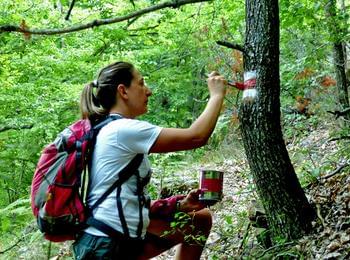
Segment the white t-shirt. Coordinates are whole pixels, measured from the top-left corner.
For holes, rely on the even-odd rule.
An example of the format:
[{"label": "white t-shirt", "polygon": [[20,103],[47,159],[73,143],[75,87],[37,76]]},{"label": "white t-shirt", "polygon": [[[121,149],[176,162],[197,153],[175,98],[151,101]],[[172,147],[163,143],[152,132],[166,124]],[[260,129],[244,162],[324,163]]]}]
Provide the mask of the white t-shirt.
[{"label": "white t-shirt", "polygon": [[[140,120],[122,118],[117,120],[113,121],[101,129],[98,135],[93,155],[93,160],[90,177],[90,188],[88,196],[88,203],[91,207],[97,200],[118,178],[118,173],[139,153],[144,154],[144,158],[139,168],[139,172],[141,179],[149,176],[151,171],[148,155],[150,149],[156,140],[162,128]],[[137,228],[140,219],[139,214],[139,202],[136,190],[137,182],[136,176],[132,175],[121,187],[121,192],[120,196],[124,214],[131,237],[137,237]],[[98,220],[123,233],[123,231],[118,212],[115,190],[93,211],[93,216]],[[144,236],[149,223],[149,210],[143,206],[143,225],[142,236]],[[100,236],[108,236],[91,226],[84,231],[90,234]],[[147,197],[147,192],[145,188],[145,194]]]}]

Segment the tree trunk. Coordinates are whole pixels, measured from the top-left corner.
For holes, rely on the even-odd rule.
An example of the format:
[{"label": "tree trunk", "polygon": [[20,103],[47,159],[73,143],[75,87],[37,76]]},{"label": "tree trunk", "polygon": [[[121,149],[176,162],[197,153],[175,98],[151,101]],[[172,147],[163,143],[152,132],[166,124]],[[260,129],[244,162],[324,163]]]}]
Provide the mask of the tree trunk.
[{"label": "tree trunk", "polygon": [[239,114],[244,145],[250,167],[257,189],[258,194],[265,209],[270,230],[274,239],[283,238],[288,240],[297,238],[308,232],[311,227],[311,221],[314,216],[314,211],[311,207],[298,180],[288,154],[283,138],[280,122],[280,102],[279,98],[280,92],[279,63],[279,17],[278,0],[246,0],[246,33],[244,59],[244,65],[245,71],[256,71],[256,84],[257,94],[255,98],[248,102],[244,99],[241,105]]},{"label": "tree trunk", "polygon": [[[341,111],[349,107],[349,98],[347,85],[346,70],[346,60],[344,44],[342,38],[343,32],[339,23],[342,21],[337,17],[336,4],[336,0],[329,0],[326,5],[326,13],[329,19],[329,29],[331,36],[333,40],[333,48],[334,64],[336,76],[338,95],[339,109]],[[349,120],[350,119],[350,115],[348,114],[344,117]]]}]

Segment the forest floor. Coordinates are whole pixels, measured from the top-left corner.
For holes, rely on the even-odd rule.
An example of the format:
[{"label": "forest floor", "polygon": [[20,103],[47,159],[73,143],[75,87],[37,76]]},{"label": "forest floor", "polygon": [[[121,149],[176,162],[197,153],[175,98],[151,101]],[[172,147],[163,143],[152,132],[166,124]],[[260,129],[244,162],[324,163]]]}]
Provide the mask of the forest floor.
[{"label": "forest floor", "polygon": [[[304,188],[306,195],[317,213],[317,217],[314,221],[312,233],[296,241],[279,243],[268,247],[264,246],[264,233],[265,229],[255,227],[250,220],[258,212],[264,211],[257,204],[258,198],[249,176],[243,176],[247,166],[243,158],[241,161],[227,159],[218,165],[209,165],[225,172],[224,185],[224,199],[211,208],[213,215],[213,226],[203,254],[202,259],[350,259],[350,166],[349,161],[342,159],[335,164],[333,168],[317,176],[309,183]],[[303,147],[311,148],[310,160],[320,164],[326,163],[328,157],[338,149],[336,141],[329,141],[329,127],[323,126],[313,130],[298,143],[291,143],[287,147],[291,156]],[[153,259],[162,260],[172,259],[176,250],[173,249]]]}]

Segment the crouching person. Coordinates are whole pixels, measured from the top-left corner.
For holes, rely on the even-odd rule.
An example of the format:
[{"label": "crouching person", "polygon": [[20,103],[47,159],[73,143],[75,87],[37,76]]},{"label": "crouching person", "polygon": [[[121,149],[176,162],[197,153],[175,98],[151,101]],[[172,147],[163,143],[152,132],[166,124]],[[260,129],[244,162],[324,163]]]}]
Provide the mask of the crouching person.
[{"label": "crouching person", "polygon": [[[147,154],[172,152],[197,148],[206,144],[215,127],[223,102],[226,91],[226,82],[222,76],[215,72],[210,73],[208,80],[208,86],[210,97],[205,109],[189,128],[163,128],[135,118],[147,112],[148,100],[152,93],[145,83],[141,74],[132,64],[125,62],[116,62],[101,70],[97,79],[84,87],[81,98],[81,107],[82,117],[90,120],[91,124],[95,125],[109,117],[119,118],[112,121],[102,128],[97,136],[91,159],[89,175],[89,185],[87,197],[87,202],[91,210],[91,216],[87,222],[88,226],[77,239],[73,246],[76,259],[119,259],[123,260],[148,259],[158,255],[174,246],[177,246],[176,259],[200,259],[207,238],[210,232],[211,224],[211,215],[209,211],[198,199],[200,191],[195,189],[185,196],[177,196],[151,203],[147,194],[147,185],[151,177],[151,169]],[[105,192],[112,187],[114,191],[105,196]],[[120,185],[113,186],[119,180],[123,180]]]}]

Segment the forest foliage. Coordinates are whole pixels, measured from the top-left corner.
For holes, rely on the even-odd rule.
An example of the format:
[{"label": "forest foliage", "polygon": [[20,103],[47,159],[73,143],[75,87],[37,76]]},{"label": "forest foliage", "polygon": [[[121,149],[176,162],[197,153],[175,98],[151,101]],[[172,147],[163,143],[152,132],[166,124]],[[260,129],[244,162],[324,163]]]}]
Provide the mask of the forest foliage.
[{"label": "forest foliage", "polygon": [[[31,242],[39,240],[41,234],[33,232],[33,220],[29,204],[29,194],[31,181],[38,158],[43,147],[54,139],[58,132],[79,118],[79,94],[85,84],[94,80],[100,68],[116,60],[126,60],[132,62],[143,74],[153,93],[147,114],[142,118],[156,124],[169,127],[188,127],[204,108],[208,94],[206,87],[206,75],[213,70],[217,70],[229,79],[242,81],[243,65],[241,52],[217,45],[216,41],[223,40],[240,44],[244,43],[245,19],[244,1],[214,0],[207,3],[198,3],[177,8],[167,8],[125,21],[71,33],[48,36],[23,33],[0,32],[0,215],[1,251],[22,240]],[[326,30],[328,21],[324,11],[324,1],[280,1],[281,36],[280,41],[281,109],[283,113],[283,128],[287,145],[306,134],[307,127],[313,127],[326,118],[333,120],[326,111],[334,111],[337,107],[334,73],[332,62],[332,43],[335,37],[340,37],[348,44],[350,37],[349,32],[345,31],[344,35],[333,35]],[[96,19],[105,19],[124,15],[163,2],[156,0],[93,1],[89,0],[77,1],[68,20],[64,20],[71,2],[67,0],[48,1],[21,1],[3,0],[0,12],[0,25],[15,25],[27,28],[57,29],[90,22]],[[195,151],[153,156],[154,167],[170,174],[195,162],[203,163],[203,155],[209,152],[221,161],[235,151],[223,156],[239,135],[237,112],[241,93],[235,89],[230,89],[225,102],[225,107],[214,134],[206,147]],[[306,185],[332,165],[314,167],[305,157],[309,152],[301,149],[293,159],[302,184]],[[350,12],[342,11],[337,18],[344,27]],[[333,130],[335,136],[346,135],[348,130],[345,126]],[[156,186],[150,186],[154,197],[159,193]],[[344,148],[339,156],[346,156],[348,150]],[[309,118],[306,125],[304,118]]]}]

